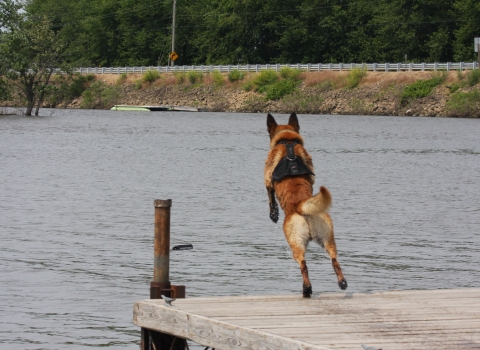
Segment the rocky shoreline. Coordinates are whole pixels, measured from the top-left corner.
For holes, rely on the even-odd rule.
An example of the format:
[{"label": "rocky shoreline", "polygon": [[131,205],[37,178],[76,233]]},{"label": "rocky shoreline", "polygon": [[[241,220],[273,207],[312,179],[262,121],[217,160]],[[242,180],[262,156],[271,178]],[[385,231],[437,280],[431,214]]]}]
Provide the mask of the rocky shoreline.
[{"label": "rocky shoreline", "polygon": [[[131,75],[119,84],[119,75],[97,75],[96,79],[116,88],[119,92],[114,104],[133,105],[156,105],[189,106],[204,108],[213,112],[246,112],[318,114],[408,116],[451,117],[480,117],[480,108],[475,108],[466,115],[458,115],[447,108],[448,101],[452,98],[451,85],[458,84],[459,76],[457,72],[450,72],[443,83],[435,87],[428,96],[406,102],[401,100],[401,95],[404,88],[415,81],[429,79],[433,72],[368,72],[357,87],[348,90],[342,83],[348,72],[312,72],[304,74],[296,92],[279,100],[266,100],[262,94],[254,91],[246,91],[241,81],[233,83],[227,81],[220,86],[206,78],[199,84],[177,83],[174,76],[164,76],[156,82],[137,85],[141,75]],[[82,108],[82,96],[72,101],[65,102],[55,106],[45,104],[44,107],[69,108]],[[468,87],[464,85],[460,90],[466,92],[477,90],[479,86]]]}]

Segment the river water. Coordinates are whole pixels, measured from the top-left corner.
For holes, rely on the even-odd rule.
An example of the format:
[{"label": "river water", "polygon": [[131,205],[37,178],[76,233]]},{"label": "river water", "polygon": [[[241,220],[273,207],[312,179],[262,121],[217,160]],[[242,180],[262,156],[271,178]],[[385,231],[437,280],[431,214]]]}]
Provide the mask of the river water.
[{"label": "river water", "polygon": [[[172,283],[186,285],[187,297],[228,295],[301,293],[302,282],[298,266],[291,258],[280,224],[270,222],[266,190],[263,183],[263,167],[269,143],[265,114],[193,113],[169,112],[145,113],[80,110],[42,110],[43,117],[0,116],[0,349],[87,349],[97,347],[138,349],[139,331],[132,323],[133,302],[148,297],[153,265],[153,199],[172,199],[171,244],[192,243],[195,249],[187,251],[172,251],[170,271]],[[316,187],[323,184],[331,191],[334,203],[331,213],[334,222],[340,262],[349,284],[348,293],[393,290],[480,287],[480,120],[392,117],[299,115],[301,130],[315,165]],[[340,292],[327,255],[313,243],[306,256],[315,297],[324,292]],[[289,116],[276,114],[277,121],[285,123]]]}]

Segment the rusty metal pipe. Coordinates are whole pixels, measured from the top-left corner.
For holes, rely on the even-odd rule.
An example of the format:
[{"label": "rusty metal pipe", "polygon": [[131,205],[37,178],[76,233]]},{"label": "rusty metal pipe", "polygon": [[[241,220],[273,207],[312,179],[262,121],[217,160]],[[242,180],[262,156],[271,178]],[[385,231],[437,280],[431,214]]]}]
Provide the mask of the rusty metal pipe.
[{"label": "rusty metal pipe", "polygon": [[162,290],[167,290],[171,288],[169,277],[169,264],[170,242],[170,210],[172,203],[171,198],[166,200],[154,200],[155,214],[154,245],[154,270],[153,279],[151,283],[150,298],[155,299],[160,298],[162,294],[170,296],[168,291],[162,292]]}]

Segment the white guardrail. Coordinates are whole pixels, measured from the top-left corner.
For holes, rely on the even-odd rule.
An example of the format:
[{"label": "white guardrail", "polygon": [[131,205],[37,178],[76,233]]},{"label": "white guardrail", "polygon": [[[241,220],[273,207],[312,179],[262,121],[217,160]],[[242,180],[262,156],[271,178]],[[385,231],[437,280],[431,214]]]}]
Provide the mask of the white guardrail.
[{"label": "white guardrail", "polygon": [[[404,71],[433,71],[442,70],[446,71],[455,70],[470,70],[479,68],[479,62],[460,62],[456,63],[448,62],[446,63],[367,63],[363,64],[351,63],[334,63],[298,64],[266,64],[262,65],[258,64],[236,65],[196,65],[170,66],[152,66],[130,67],[105,67],[75,68],[74,72],[85,74],[111,74],[134,73],[143,73],[149,70],[155,70],[162,73],[175,72],[183,72],[196,71],[206,73],[214,71],[218,71],[227,73],[235,70],[247,72],[258,72],[266,70],[274,70],[278,71],[285,67],[295,68],[304,71],[321,71],[325,70],[338,71],[348,71],[356,68],[359,69],[365,68],[369,71],[387,72]],[[60,69],[55,72],[61,73]]]}]

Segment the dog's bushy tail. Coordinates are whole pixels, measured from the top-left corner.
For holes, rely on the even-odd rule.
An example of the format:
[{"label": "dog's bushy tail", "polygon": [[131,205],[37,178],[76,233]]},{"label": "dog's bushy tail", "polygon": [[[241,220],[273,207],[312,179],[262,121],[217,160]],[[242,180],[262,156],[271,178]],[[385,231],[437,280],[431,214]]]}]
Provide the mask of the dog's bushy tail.
[{"label": "dog's bushy tail", "polygon": [[305,201],[301,203],[298,207],[298,212],[302,215],[314,215],[322,213],[328,210],[332,202],[332,198],[330,193],[327,188],[321,186],[319,193]]}]

